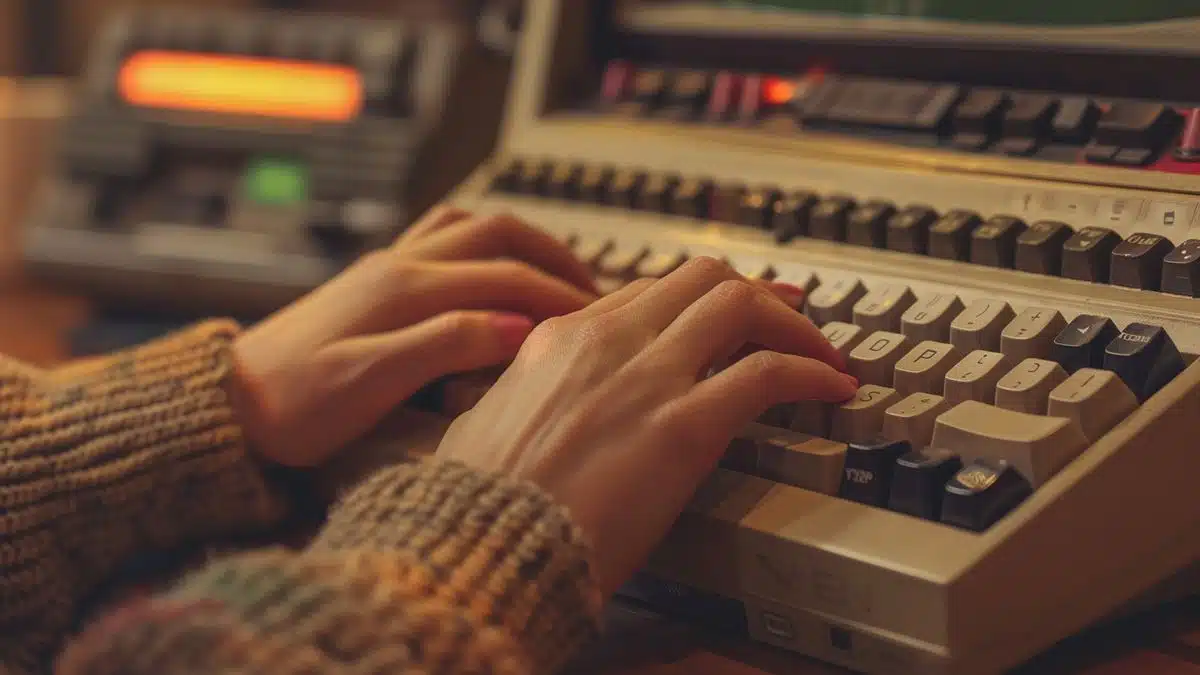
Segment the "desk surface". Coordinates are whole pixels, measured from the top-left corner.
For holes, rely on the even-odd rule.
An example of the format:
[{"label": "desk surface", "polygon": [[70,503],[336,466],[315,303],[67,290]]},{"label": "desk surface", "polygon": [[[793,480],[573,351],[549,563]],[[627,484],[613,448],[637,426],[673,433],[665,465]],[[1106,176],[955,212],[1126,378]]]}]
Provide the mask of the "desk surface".
[{"label": "desk surface", "polygon": [[[36,173],[37,144],[45,137],[45,112],[57,109],[55,102],[35,106],[38,110],[18,113],[20,97],[10,82],[0,78],[0,352],[46,367],[67,359],[66,332],[87,322],[90,307],[84,298],[42,289],[22,278],[16,256],[19,216],[31,184],[29,178]],[[697,634],[652,616],[620,611],[614,615],[608,639],[581,659],[568,675],[797,675],[839,675],[846,672],[783,652]],[[1200,675],[1200,602],[1190,602],[1097,629],[1067,641],[1020,672],[1074,675]]]}]

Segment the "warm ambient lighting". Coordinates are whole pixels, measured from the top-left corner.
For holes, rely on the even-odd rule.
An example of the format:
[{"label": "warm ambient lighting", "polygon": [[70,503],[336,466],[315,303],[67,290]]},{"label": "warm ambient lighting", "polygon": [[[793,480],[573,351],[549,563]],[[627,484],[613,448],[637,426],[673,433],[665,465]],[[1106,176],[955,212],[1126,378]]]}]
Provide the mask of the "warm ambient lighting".
[{"label": "warm ambient lighting", "polygon": [[363,92],[360,75],[353,69],[343,66],[272,59],[159,51],[143,51],[132,55],[123,65],[118,78],[118,90],[125,101],[135,106],[336,122],[348,121],[357,116],[362,105]]}]

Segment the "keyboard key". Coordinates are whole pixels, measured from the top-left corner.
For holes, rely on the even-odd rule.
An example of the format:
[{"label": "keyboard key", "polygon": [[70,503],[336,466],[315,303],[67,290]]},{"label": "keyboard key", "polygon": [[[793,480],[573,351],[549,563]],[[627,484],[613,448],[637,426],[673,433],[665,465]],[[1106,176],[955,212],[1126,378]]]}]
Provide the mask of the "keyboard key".
[{"label": "keyboard key", "polygon": [[583,170],[582,166],[564,163],[555,163],[546,178],[544,192],[547,197],[568,200],[575,200],[578,196],[578,184]]},{"label": "keyboard key", "polygon": [[885,412],[882,433],[884,437],[893,440],[908,440],[913,447],[922,448],[927,446],[931,443],[937,416],[952,407],[952,403],[942,396],[928,393],[916,393],[906,397],[890,406]]},{"label": "keyboard key", "polygon": [[774,226],[775,207],[782,198],[782,193],[772,188],[760,188],[747,191],[742,197],[736,222],[745,225],[759,229],[772,230]]},{"label": "keyboard key", "polygon": [[609,184],[606,203],[621,208],[636,209],[640,201],[643,187],[647,180],[646,174],[636,170],[623,169],[615,172]]},{"label": "keyboard key", "polygon": [[1053,417],[1062,417],[1072,419],[1078,423],[1089,442],[1094,443],[1136,410],[1138,403],[1136,396],[1115,372],[1090,368],[1084,368],[1076,372],[1056,387],[1050,394],[1047,414]]},{"label": "keyboard key", "polygon": [[832,420],[834,405],[818,401],[801,401],[792,406],[790,424],[785,425],[785,428],[823,438],[829,438]]},{"label": "keyboard key", "polygon": [[983,532],[1012,511],[1033,493],[1029,482],[1004,461],[979,460],[962,469],[946,486],[942,501],[942,522],[971,531]]},{"label": "keyboard key", "polygon": [[1024,310],[1012,321],[1005,328],[1001,335],[1000,351],[1016,361],[1028,358],[1052,358],[1054,339],[1059,335],[1067,323],[1058,311],[1046,308],[1031,307]]},{"label": "keyboard key", "polygon": [[1018,237],[1027,229],[1023,220],[1009,216],[997,216],[990,219],[971,233],[970,257],[971,263],[1000,268],[1014,268]]},{"label": "keyboard key", "polygon": [[648,176],[634,200],[634,208],[640,210],[661,213],[666,213],[670,211],[673,195],[681,180],[676,176],[656,173]]},{"label": "keyboard key", "polygon": [[832,345],[841,354],[844,359],[848,359],[851,351],[861,343],[864,338],[868,335],[868,331],[857,325],[843,322],[830,322],[821,327],[821,331]]},{"label": "keyboard key", "polygon": [[807,297],[805,312],[810,319],[819,326],[835,321],[850,323],[853,317],[853,307],[867,292],[865,286],[857,279],[843,279],[823,284]]},{"label": "keyboard key", "polygon": [[801,191],[787,194],[781,199],[775,202],[773,207],[774,213],[772,218],[773,230],[776,241],[784,243],[796,237],[808,234],[812,211],[817,203],[818,199],[814,194],[808,192]]},{"label": "keyboard key", "polygon": [[699,219],[708,218],[710,211],[714,187],[711,181],[693,178],[687,178],[680,182],[670,196],[669,212],[676,215]]},{"label": "keyboard key", "polygon": [[878,288],[868,293],[855,304],[853,311],[853,322],[870,332],[881,331],[899,331],[903,314],[916,302],[916,298],[907,286],[899,285],[890,285]]},{"label": "keyboard key", "polygon": [[1103,368],[1105,351],[1111,341],[1116,338],[1119,332],[1115,324],[1106,317],[1091,315],[1079,315],[1063,328],[1053,341],[1052,358],[1063,366],[1067,373],[1073,373],[1082,368]]},{"label": "keyboard key", "polygon": [[923,393],[941,394],[944,388],[944,379],[949,370],[961,360],[962,354],[950,344],[941,342],[923,341],[907,353],[895,366],[893,378],[893,387],[902,395]]},{"label": "keyboard key", "polygon": [[755,429],[751,432],[757,443],[757,466],[754,474],[781,483],[825,494],[836,495],[840,487],[847,448],[846,444],[791,431],[755,425]]},{"label": "keyboard key", "polygon": [[1092,134],[1095,124],[1100,115],[1100,108],[1095,102],[1085,97],[1068,97],[1062,99],[1058,110],[1054,117],[1052,125],[1054,133],[1054,141],[1077,144],[1085,142]]},{"label": "keyboard key", "polygon": [[848,216],[850,212],[855,206],[855,202],[852,198],[844,196],[831,196],[819,202],[811,212],[809,227],[809,236],[814,238],[835,241],[845,241]]},{"label": "keyboard key", "polygon": [[1064,223],[1053,221],[1040,221],[1034,223],[1018,237],[1015,264],[1016,269],[1027,272],[1053,276],[1057,276],[1061,274],[1063,246],[1073,234],[1073,230]]},{"label": "keyboard key", "polygon": [[596,166],[585,166],[579,177],[576,190],[578,199],[585,202],[601,204],[607,202],[610,187],[616,171],[610,167]]},{"label": "keyboard key", "polygon": [[961,210],[956,210],[947,213],[931,226],[929,233],[928,252],[933,257],[951,260],[968,261],[970,256],[971,235],[982,222],[979,215],[973,212]]},{"label": "keyboard key", "polygon": [[1063,245],[1062,276],[1066,278],[1105,284],[1108,280],[1112,250],[1121,242],[1120,236],[1110,229],[1097,227],[1085,227],[1077,232]]},{"label": "keyboard key", "polygon": [[911,344],[904,334],[882,331],[877,331],[869,335],[852,350],[847,361],[847,371],[863,384],[873,384],[888,387],[892,386],[894,369],[897,363],[909,349]]},{"label": "keyboard key", "polygon": [[629,278],[633,277],[638,264],[650,253],[649,248],[644,246],[631,246],[612,249],[600,259],[597,264],[598,271],[601,275],[615,277]]},{"label": "keyboard key", "polygon": [[613,248],[614,244],[612,240],[604,238],[586,238],[578,240],[574,248],[574,252],[577,258],[584,264],[594,268],[597,266],[601,258]]},{"label": "keyboard key", "polygon": [[882,201],[872,201],[858,206],[851,211],[847,220],[846,229],[846,242],[857,245],[878,248],[885,248],[887,239],[887,229],[888,223],[897,210],[891,203]]},{"label": "keyboard key", "polygon": [[814,273],[805,269],[793,267],[779,269],[773,280],[777,282],[789,284],[803,290],[806,295],[811,293],[820,286],[820,278]]},{"label": "keyboard key", "polygon": [[944,385],[943,395],[953,403],[976,401],[990,404],[994,402],[996,385],[1003,376],[1011,369],[1012,361],[1002,353],[982,350],[977,350],[970,353],[947,373]]},{"label": "keyboard key", "polygon": [[1058,101],[1051,96],[1038,94],[1019,94],[1012,96],[1012,106],[1005,115],[1002,125],[1002,137],[999,144],[1000,150],[1006,154],[1017,156],[1030,155],[1043,145],[1051,136],[1053,118],[1059,107]]},{"label": "keyboard key", "polygon": [[1161,282],[1161,288],[1163,292],[1195,298],[1200,296],[1200,239],[1189,239],[1182,243],[1164,258]]},{"label": "keyboard key", "polygon": [[641,260],[636,267],[635,275],[641,278],[663,278],[680,267],[687,261],[687,256],[682,250],[668,253],[652,253]]},{"label": "keyboard key", "polygon": [[1130,323],[1108,346],[1105,351],[1104,368],[1117,373],[1139,399],[1144,402],[1184,370],[1185,365],[1177,347],[1162,327],[1141,323]]},{"label": "keyboard key", "polygon": [[927,448],[906,453],[898,459],[894,468],[888,506],[890,510],[933,521],[940,520],[943,497],[948,483],[962,468],[961,459],[951,451],[937,448]]},{"label": "keyboard key", "polygon": [[760,259],[746,258],[737,258],[735,259],[726,259],[726,261],[735,271],[746,279],[753,280],[769,281],[774,279],[776,274],[775,268],[769,263]]},{"label": "keyboard key", "polygon": [[901,317],[901,332],[916,342],[928,340],[946,343],[949,339],[951,324],[964,308],[962,302],[957,296],[948,294],[939,294],[920,300],[906,311]]},{"label": "keyboard key", "polygon": [[1171,252],[1173,245],[1169,240],[1159,235],[1144,233],[1135,233],[1116,246],[1111,254],[1110,273],[1110,282],[1114,285],[1143,290],[1158,290],[1161,282],[1164,258]]},{"label": "keyboard key", "polygon": [[1007,303],[998,300],[980,299],[971,303],[955,318],[951,325],[949,341],[964,353],[979,349],[991,351],[999,351],[1003,329],[1014,319],[1014,312]]},{"label": "keyboard key", "polygon": [[995,401],[997,407],[1019,412],[1042,415],[1046,413],[1050,393],[1067,378],[1067,374],[1057,362],[1042,359],[1026,358],[997,382]]},{"label": "keyboard key", "polygon": [[[743,184],[729,182],[716,185],[712,188],[708,210],[708,218],[717,222],[735,223],[740,222],[743,204],[749,189]],[[767,225],[756,225],[756,227],[767,229]],[[764,205],[764,210],[770,207]]]},{"label": "keyboard key", "polygon": [[847,450],[841,485],[838,494],[842,498],[872,506],[885,507],[890,497],[892,479],[897,459],[911,451],[911,446],[905,441],[898,442],[881,439],[872,439],[864,442],[850,444]]},{"label": "keyboard key", "polygon": [[970,91],[953,113],[953,126],[955,132],[951,143],[956,147],[965,150],[980,150],[995,140],[1001,132],[1001,124],[1005,113],[1011,105],[1010,95],[1006,92],[987,89],[975,89]]},{"label": "keyboard key", "polygon": [[938,217],[937,211],[929,207],[920,205],[908,206],[896,214],[887,223],[886,244],[887,248],[894,251],[917,254],[926,254],[928,246],[929,230]]},{"label": "keyboard key", "polygon": [[719,463],[720,468],[752,474],[756,472],[758,463],[758,444],[753,438],[736,437],[731,442]]},{"label": "keyboard key", "polygon": [[1024,476],[1036,489],[1052,477],[1064,466],[1080,454],[1089,444],[1080,427],[1072,420],[1013,411],[974,401],[966,401],[957,405],[939,417],[935,427],[933,446],[955,450],[966,464],[978,459],[1001,460],[1008,462]]},{"label": "keyboard key", "polygon": [[855,398],[832,409],[829,439],[848,443],[860,441],[881,435],[885,410],[900,398],[897,392],[889,387],[868,384],[860,387]]}]

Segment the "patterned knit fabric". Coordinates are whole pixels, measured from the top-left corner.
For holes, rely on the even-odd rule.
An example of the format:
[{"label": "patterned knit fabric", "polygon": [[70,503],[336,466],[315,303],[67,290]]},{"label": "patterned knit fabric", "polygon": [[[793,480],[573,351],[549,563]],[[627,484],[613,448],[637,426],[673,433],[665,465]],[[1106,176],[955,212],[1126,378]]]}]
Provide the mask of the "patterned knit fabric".
[{"label": "patterned knit fabric", "polygon": [[124,559],[147,549],[259,530],[282,520],[287,505],[246,452],[223,386],[231,370],[228,346],[238,327],[215,321],[111,358],[45,374],[0,359],[0,675],[41,675],[54,667],[63,675],[206,675],[550,673],[597,631],[601,600],[588,568],[584,540],[562,510],[535,487],[435,461],[385,469],[348,494],[334,509],[319,536],[304,550],[267,549],[216,560],[163,593],[116,610],[68,644],[63,644],[82,599]]}]

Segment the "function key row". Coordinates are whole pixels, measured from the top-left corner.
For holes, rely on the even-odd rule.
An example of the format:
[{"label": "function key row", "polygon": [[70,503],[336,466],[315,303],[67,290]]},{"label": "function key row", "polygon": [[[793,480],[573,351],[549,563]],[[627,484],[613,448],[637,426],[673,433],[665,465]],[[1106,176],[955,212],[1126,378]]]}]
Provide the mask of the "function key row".
[{"label": "function key row", "polygon": [[1124,238],[1111,229],[1091,225],[1077,230],[1065,222],[1045,220],[1028,223],[1015,216],[1001,214],[987,216],[964,208],[940,212],[921,204],[901,204],[875,199],[862,200],[847,194],[820,194],[805,190],[787,190],[621,168],[517,158],[504,165],[493,181],[493,190],[741,225],[771,232],[779,244],[805,237],[1090,282],[1200,298],[1200,240],[1188,239],[1177,246],[1160,234],[1136,233]]}]

